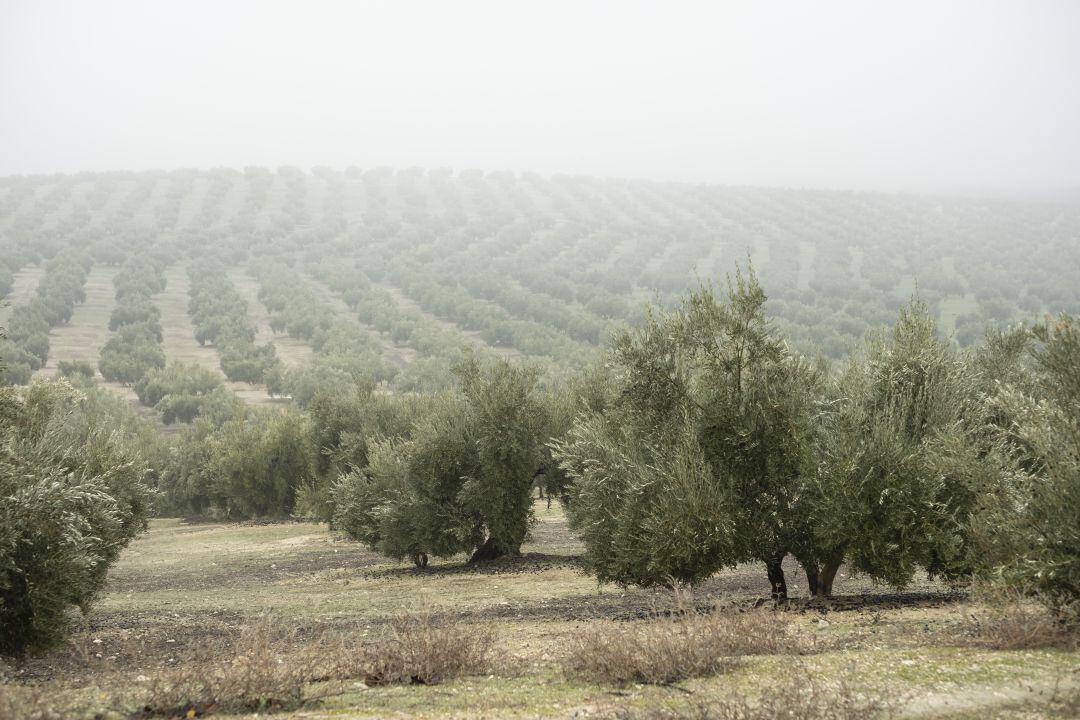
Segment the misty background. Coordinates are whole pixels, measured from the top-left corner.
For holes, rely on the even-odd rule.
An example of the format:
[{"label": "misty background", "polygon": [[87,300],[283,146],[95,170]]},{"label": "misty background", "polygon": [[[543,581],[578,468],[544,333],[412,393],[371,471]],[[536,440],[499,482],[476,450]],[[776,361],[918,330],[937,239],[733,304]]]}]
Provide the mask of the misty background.
[{"label": "misty background", "polygon": [[759,185],[1080,198],[1080,2],[706,2],[694,3],[564,2],[68,2],[7,0],[0,7],[0,175],[183,167],[312,165],[473,168]]}]

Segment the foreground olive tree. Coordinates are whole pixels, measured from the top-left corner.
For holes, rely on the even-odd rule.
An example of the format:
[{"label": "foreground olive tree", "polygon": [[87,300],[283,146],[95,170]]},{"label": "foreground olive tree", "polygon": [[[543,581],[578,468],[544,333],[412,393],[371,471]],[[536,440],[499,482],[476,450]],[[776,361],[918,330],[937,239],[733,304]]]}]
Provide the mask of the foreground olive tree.
[{"label": "foreground olive tree", "polygon": [[440,398],[425,415],[416,420],[407,437],[372,439],[367,444],[367,465],[344,475],[332,491],[335,527],[388,556],[413,559],[419,565],[426,564],[428,555],[444,557],[470,551],[472,561],[488,560],[519,552],[531,521],[531,483],[543,456],[544,407],[536,385],[536,371],[501,362],[485,366],[470,358],[454,369],[460,381],[460,391]]},{"label": "foreground olive tree", "polygon": [[893,328],[871,334],[843,368],[833,374],[793,353],[767,320],[764,295],[752,272],[734,279],[720,298],[708,287],[693,293],[671,312],[652,311],[641,329],[618,335],[606,359],[618,398],[604,409],[579,414],[569,431],[552,445],[565,471],[573,480],[568,508],[571,524],[585,540],[587,562],[601,580],[643,584],[700,581],[723,567],[749,561],[764,563],[775,599],[787,597],[782,560],[790,553],[805,569],[810,595],[828,596],[841,564],[896,587],[907,585],[919,567],[950,578],[969,577],[975,565],[972,541],[973,521],[985,497],[1000,489],[1012,466],[995,431],[989,428],[991,371],[938,338],[927,308],[916,300],[902,310]]},{"label": "foreground olive tree", "polygon": [[82,395],[65,382],[38,382],[22,392],[8,387],[0,388],[0,654],[17,656],[54,645],[66,635],[65,614],[72,605],[86,609],[104,583],[108,567],[135,534],[145,527],[150,492],[143,482],[148,468],[137,450],[103,417],[76,420]]},{"label": "foreground olive tree", "polygon": [[617,335],[607,358],[613,384],[619,389],[617,400],[603,410],[581,413],[565,436],[552,444],[564,470],[574,480],[567,509],[572,527],[584,536],[587,562],[601,580],[645,584],[700,581],[723,567],[750,560],[764,562],[776,598],[786,597],[787,589],[781,562],[787,554],[813,559],[811,526],[804,508],[805,489],[813,472],[813,415],[821,371],[789,350],[764,313],[765,295],[752,272],[737,275],[721,298],[709,287],[693,292],[672,312],[651,311],[642,328]]},{"label": "foreground olive tree", "polygon": [[872,333],[830,381],[819,418],[818,468],[807,499],[814,519],[814,543],[819,553],[818,563],[806,563],[809,584],[814,594],[829,595],[838,567],[846,560],[853,569],[897,587],[908,585],[918,568],[953,578],[971,574],[970,522],[982,497],[1000,487],[1005,460],[995,439],[985,429],[986,404],[978,365],[939,337],[928,309],[916,300],[901,310],[893,328]]},{"label": "foreground olive tree", "polygon": [[[978,552],[984,574],[1035,596],[1074,622],[1080,617],[1080,321],[1064,314],[1034,326],[1024,345],[1029,374],[1013,371],[1006,376],[1007,382],[992,399],[996,423],[1002,432],[1015,465],[1004,491],[986,498],[982,512],[974,518]],[[1014,348],[1022,338],[1019,332],[1013,334]]]}]

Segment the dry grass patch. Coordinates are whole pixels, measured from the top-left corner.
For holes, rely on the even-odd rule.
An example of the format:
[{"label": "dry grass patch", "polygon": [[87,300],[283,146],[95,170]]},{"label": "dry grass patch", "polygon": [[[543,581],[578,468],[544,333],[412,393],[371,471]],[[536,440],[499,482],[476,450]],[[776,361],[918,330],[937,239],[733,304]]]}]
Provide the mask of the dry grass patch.
[{"label": "dry grass patch", "polygon": [[67,703],[59,700],[50,688],[41,686],[24,686],[0,684],[0,720],[65,720],[66,718],[77,717],[76,710]]},{"label": "dry grass patch", "polygon": [[293,710],[340,693],[346,688],[340,681],[361,680],[367,685],[408,684],[430,684],[487,670],[495,635],[489,628],[466,625],[452,619],[439,621],[429,612],[403,614],[391,622],[386,637],[378,640],[363,639],[357,631],[332,631],[312,639],[300,639],[295,632],[281,633],[267,617],[242,632],[232,647],[210,645],[180,667],[151,679],[142,710],[143,717],[196,717],[217,713],[275,712]]},{"label": "dry grass patch", "polygon": [[362,647],[356,657],[358,673],[368,685],[404,684],[435,684],[448,679],[488,672],[495,639],[493,631],[489,627],[465,624],[451,619],[438,620],[430,610],[403,615],[391,620],[388,638]]},{"label": "dry grass patch", "polygon": [[151,679],[143,711],[143,716],[182,717],[195,717],[217,712],[272,711],[294,709],[315,698],[306,694],[305,689],[313,674],[319,672],[319,656],[315,648],[296,643],[293,637],[277,638],[271,620],[265,618],[241,633],[234,647],[230,649],[210,645],[176,669]]},{"label": "dry grass patch", "polygon": [[676,611],[643,622],[623,623],[608,621],[592,623],[574,638],[568,670],[569,675],[593,680],[621,684],[631,683],[668,684],[689,678],[716,674],[734,668],[737,656],[790,653],[799,651],[799,643],[791,634],[789,621],[780,614],[766,610],[742,611],[698,611],[683,597],[678,597]]},{"label": "dry grass patch", "polygon": [[900,704],[893,698],[861,692],[845,679],[829,683],[818,679],[803,669],[794,677],[757,696],[734,694],[705,701],[692,702],[688,707],[676,708],[667,707],[636,709],[620,709],[614,716],[620,720],[774,720],[781,717],[787,720],[876,720],[895,717]]},{"label": "dry grass patch", "polygon": [[1074,677],[1066,677],[1059,680],[1048,703],[1050,710],[1063,718],[1073,718],[1080,717],[1080,667],[1072,672]]},{"label": "dry grass patch", "polygon": [[1058,648],[1068,650],[1080,649],[1080,608],[1060,608],[1054,612],[1046,605],[1025,597],[1014,591],[995,591],[983,596],[983,604],[969,616],[972,632],[980,644],[995,650],[1018,650],[1048,648]]}]

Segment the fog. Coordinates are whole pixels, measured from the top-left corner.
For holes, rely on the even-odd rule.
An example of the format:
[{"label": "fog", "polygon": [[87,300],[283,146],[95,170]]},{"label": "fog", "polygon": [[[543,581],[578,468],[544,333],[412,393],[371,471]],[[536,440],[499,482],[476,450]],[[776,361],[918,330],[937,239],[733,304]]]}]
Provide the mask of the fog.
[{"label": "fog", "polygon": [[1074,194],[1080,187],[1080,2],[702,2],[698,3],[468,2],[64,2],[7,0],[0,9],[0,174],[188,167],[297,165],[483,168],[744,184],[942,192],[1042,195]]}]

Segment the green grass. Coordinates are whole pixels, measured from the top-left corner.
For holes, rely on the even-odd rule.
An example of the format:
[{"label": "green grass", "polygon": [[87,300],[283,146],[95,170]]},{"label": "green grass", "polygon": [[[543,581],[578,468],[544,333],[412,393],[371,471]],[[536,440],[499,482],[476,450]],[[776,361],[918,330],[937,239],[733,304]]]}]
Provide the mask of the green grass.
[{"label": "green grass", "polygon": [[952,295],[943,298],[939,305],[939,314],[938,323],[942,331],[948,333],[953,332],[956,328],[956,320],[962,315],[976,312],[979,306],[973,294],[969,293],[962,296]]},{"label": "green grass", "polygon": [[24,304],[30,300],[41,278],[44,274],[44,267],[40,265],[28,265],[13,274],[13,285],[9,294],[5,297],[0,298],[0,328],[6,323],[15,307]]},{"label": "green grass", "polygon": [[256,326],[256,344],[274,343],[277,355],[285,365],[292,367],[301,367],[309,364],[314,355],[310,344],[284,334],[276,335],[270,329],[268,312],[258,297],[259,281],[237,268],[229,272],[229,277],[237,291],[247,302],[249,316]]},{"label": "green grass", "polygon": [[175,265],[165,271],[166,289],[154,297],[154,302],[160,311],[163,334],[163,348],[169,362],[180,362],[197,364],[220,376],[228,388],[247,403],[252,405],[272,402],[264,386],[241,382],[227,381],[220,365],[220,358],[216,349],[211,345],[200,346],[195,338],[195,329],[188,311],[190,281],[185,266]]}]

